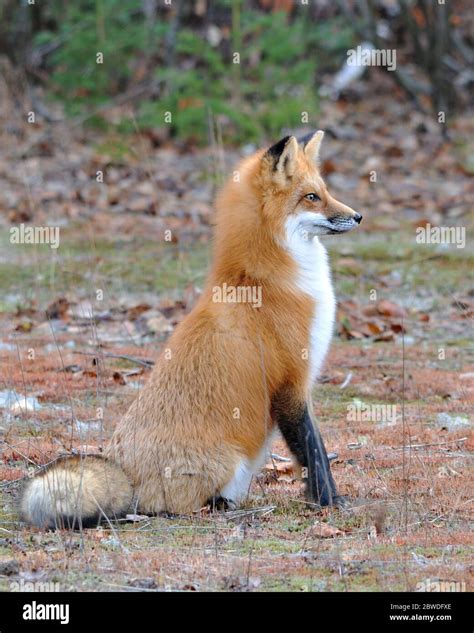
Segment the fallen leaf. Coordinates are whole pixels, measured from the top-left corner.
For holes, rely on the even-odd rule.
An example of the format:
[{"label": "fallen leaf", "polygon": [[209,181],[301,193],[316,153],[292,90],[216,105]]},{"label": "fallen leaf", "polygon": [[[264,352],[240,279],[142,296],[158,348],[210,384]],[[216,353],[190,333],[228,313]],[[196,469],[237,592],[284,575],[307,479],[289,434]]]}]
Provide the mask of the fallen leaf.
[{"label": "fallen leaf", "polygon": [[150,305],[146,303],[142,303],[128,309],[127,312],[127,316],[128,320],[133,321],[137,319],[140,315],[147,311],[151,309]]},{"label": "fallen leaf", "polygon": [[64,297],[61,297],[49,305],[46,309],[46,319],[61,319],[65,320],[66,315],[69,307],[69,301]]},{"label": "fallen leaf", "polygon": [[381,334],[384,330],[383,326],[380,324],[374,321],[369,321],[371,322],[367,322],[367,328],[371,335],[376,335]]},{"label": "fallen leaf", "polygon": [[321,522],[316,520],[313,525],[317,529],[313,533],[316,537],[323,538],[334,538],[338,536],[345,536],[346,533],[338,528],[337,528],[326,523]]},{"label": "fallen leaf", "polygon": [[392,323],[390,326],[392,331],[396,333],[399,333],[406,332],[406,328],[400,323]]},{"label": "fallen leaf", "polygon": [[379,313],[385,316],[394,317],[400,317],[405,315],[405,311],[402,307],[395,303],[388,300],[380,300],[377,305],[377,309]]},{"label": "fallen leaf", "polygon": [[117,371],[116,370],[113,374],[113,378],[114,382],[121,385],[125,385],[126,384],[126,380],[125,379],[121,373]]},{"label": "fallen leaf", "polygon": [[362,313],[366,316],[375,316],[379,314],[377,306],[373,303],[372,303],[365,305],[362,309]]},{"label": "fallen leaf", "polygon": [[22,332],[30,332],[33,328],[34,325],[32,321],[24,321],[20,323],[15,327],[16,332],[17,331]]}]

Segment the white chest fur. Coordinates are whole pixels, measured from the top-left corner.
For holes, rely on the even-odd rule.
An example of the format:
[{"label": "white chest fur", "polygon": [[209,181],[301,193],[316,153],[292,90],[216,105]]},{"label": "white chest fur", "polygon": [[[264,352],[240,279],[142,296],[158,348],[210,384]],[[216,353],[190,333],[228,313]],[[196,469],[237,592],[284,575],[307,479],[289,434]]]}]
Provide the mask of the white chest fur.
[{"label": "white chest fur", "polygon": [[310,368],[310,386],[313,384],[322,366],[329,347],[333,332],[336,305],[326,250],[317,237],[311,238],[297,230],[290,224],[287,228],[287,245],[298,267],[298,274],[296,282],[299,289],[311,296],[315,303],[310,332],[309,354]]}]

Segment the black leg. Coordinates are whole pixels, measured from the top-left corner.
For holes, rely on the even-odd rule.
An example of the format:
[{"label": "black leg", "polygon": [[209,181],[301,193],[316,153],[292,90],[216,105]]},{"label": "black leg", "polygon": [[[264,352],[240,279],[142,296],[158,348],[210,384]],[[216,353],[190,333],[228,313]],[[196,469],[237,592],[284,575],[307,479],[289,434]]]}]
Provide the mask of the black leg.
[{"label": "black leg", "polygon": [[307,404],[294,398],[288,390],[279,394],[274,400],[272,406],[272,413],[291,451],[295,456],[303,469],[303,478],[306,482],[307,494],[310,500],[322,506],[337,504],[340,498],[337,494],[336,486],[332,475],[326,450],[321,436],[311,419]]}]

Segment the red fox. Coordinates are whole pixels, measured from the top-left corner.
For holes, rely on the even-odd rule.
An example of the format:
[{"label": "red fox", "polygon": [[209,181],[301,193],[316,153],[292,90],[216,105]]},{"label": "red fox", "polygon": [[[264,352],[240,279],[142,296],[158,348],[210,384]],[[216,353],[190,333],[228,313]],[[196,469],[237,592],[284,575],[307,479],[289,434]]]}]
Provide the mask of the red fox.
[{"label": "red fox", "polygon": [[102,518],[122,516],[132,506],[141,513],[189,514],[209,503],[219,507],[233,507],[248,495],[251,479],[261,468],[275,430],[279,430],[303,471],[308,499],[318,505],[338,504],[341,499],[336,490],[324,444],[310,414],[309,394],[330,345],[334,320],[335,302],[326,252],[317,236],[343,233],[356,227],[363,216],[330,196],[318,169],[318,154],[324,132],[319,131],[299,141],[291,135],[243,160],[217,197],[214,260],[203,294],[194,309],[178,326],[159,357],[147,383],[116,428],[103,457],[63,458],[35,477],[26,485],[21,504],[22,518],[30,523],[45,528],[97,525]]}]

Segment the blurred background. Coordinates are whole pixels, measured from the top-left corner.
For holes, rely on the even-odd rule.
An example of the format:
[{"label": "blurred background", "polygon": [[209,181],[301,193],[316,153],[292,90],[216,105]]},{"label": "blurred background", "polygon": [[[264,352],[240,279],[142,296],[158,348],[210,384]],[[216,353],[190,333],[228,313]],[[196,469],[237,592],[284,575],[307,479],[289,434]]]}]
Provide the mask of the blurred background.
[{"label": "blurred background", "polygon": [[[5,264],[12,269],[1,277],[5,310],[35,299],[44,307],[52,293],[85,292],[91,276],[102,278],[114,291],[166,291],[176,300],[186,279],[201,286],[209,259],[213,195],[237,159],[290,133],[301,134],[320,128],[327,132],[322,151],[322,172],[334,194],[364,214],[364,233],[349,238],[362,241],[368,258],[378,253],[398,259],[393,275],[405,278],[404,265],[416,272],[421,266],[411,260],[421,245],[415,241],[417,227],[444,225],[466,227],[474,200],[473,89],[474,17],[466,0],[433,1],[429,0],[248,0],[88,0],[35,2],[4,0],[0,8],[0,220],[8,244],[8,230],[20,222],[61,227],[62,244],[56,252],[41,244],[14,249]],[[343,290],[365,292],[366,276],[357,275],[358,266],[350,261],[344,272]],[[430,244],[455,264],[466,250]],[[93,272],[85,273],[74,262],[88,253]],[[143,254],[143,263],[126,257],[125,245]],[[157,257],[165,270],[155,275],[153,259]],[[359,63],[348,62],[358,52]]]},{"label": "blurred background", "polygon": [[[91,0],[35,2],[4,0],[0,9],[0,52],[7,85],[23,111],[27,97],[41,120],[54,121],[66,114],[101,129],[128,133],[142,130],[157,145],[170,138],[189,143],[206,144],[215,133],[227,143],[261,142],[263,137],[277,137],[283,129],[301,126],[301,113],[308,110],[315,118],[323,95],[358,101],[366,96],[356,74],[344,78],[336,75],[347,61],[347,51],[365,42],[379,49],[397,49],[397,67],[391,72],[388,89],[399,95],[401,91],[422,110],[442,110],[451,114],[465,108],[473,85],[473,17],[468,0],[405,0],[211,0]],[[384,68],[372,68],[364,74],[364,82],[377,83]],[[173,113],[172,123],[165,124],[165,112]]]}]

